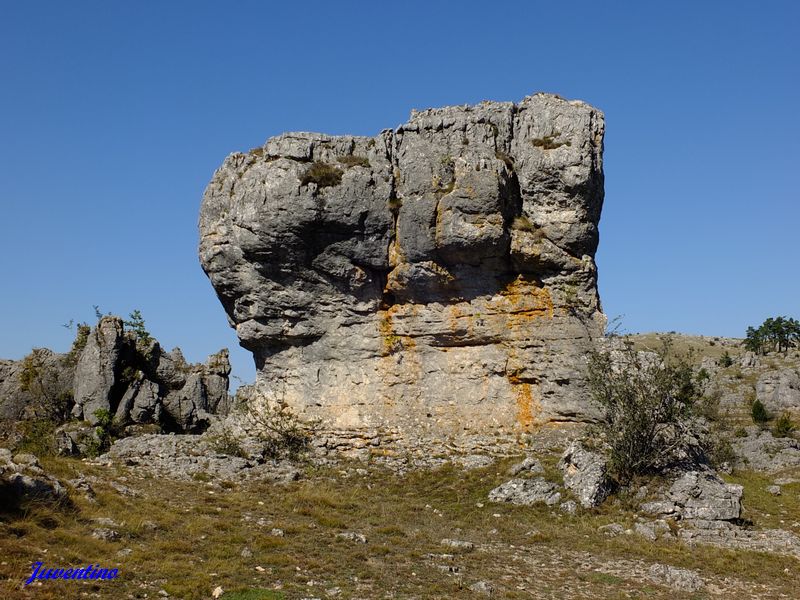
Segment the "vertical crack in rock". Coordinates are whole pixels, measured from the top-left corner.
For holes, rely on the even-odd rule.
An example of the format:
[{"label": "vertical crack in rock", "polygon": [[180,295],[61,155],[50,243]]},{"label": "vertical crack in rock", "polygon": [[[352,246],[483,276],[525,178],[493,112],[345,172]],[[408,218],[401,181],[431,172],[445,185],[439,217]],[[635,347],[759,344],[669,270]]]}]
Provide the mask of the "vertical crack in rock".
[{"label": "vertical crack in rock", "polygon": [[336,428],[391,427],[410,438],[519,433],[550,421],[578,420],[594,417],[582,374],[584,355],[604,327],[594,262],[603,197],[602,149],[603,113],[584,103],[539,93],[516,104],[493,102],[412,112],[409,122],[374,138],[286,132],[247,154],[232,153],[214,175],[204,195],[200,217],[200,259],[243,346],[254,353],[259,388],[280,395],[298,414]]}]

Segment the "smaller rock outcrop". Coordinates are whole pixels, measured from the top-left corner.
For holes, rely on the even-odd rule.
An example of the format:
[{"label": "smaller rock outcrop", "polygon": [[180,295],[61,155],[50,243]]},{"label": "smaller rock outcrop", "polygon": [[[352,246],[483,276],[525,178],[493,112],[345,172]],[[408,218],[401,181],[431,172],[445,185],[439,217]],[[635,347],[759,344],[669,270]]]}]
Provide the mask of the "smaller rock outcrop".
[{"label": "smaller rock outcrop", "polygon": [[74,416],[81,417],[93,424],[98,423],[97,412],[103,410],[110,412],[114,401],[113,394],[121,375],[120,360],[125,344],[123,320],[118,317],[103,317],[89,335],[86,344],[78,360],[75,372],[74,399],[76,403],[73,412]]},{"label": "smaller rock outcrop", "polygon": [[[227,348],[212,354],[204,364],[188,364],[178,347],[167,353],[142,327],[125,327],[127,322],[116,316],[107,315],[100,318],[95,328],[79,324],[76,340],[68,353],[61,354],[38,348],[21,361],[0,361],[0,423],[6,445],[16,445],[23,434],[21,423],[28,420],[47,420],[57,427],[54,442],[58,454],[93,454],[107,445],[109,432],[124,436],[143,428],[162,432],[197,433],[206,429],[214,416],[227,414],[233,402],[228,392],[231,368]],[[106,428],[105,439],[95,428],[99,425]]]},{"label": "smaller rock outcrop", "polygon": [[612,485],[608,475],[607,461],[601,454],[587,450],[580,441],[575,441],[567,448],[558,465],[563,474],[564,486],[574,493],[584,508],[599,506],[612,491]]},{"label": "smaller rock outcrop", "polygon": [[704,587],[704,583],[702,579],[695,571],[684,569],[662,564],[654,564],[650,568],[648,573],[650,580],[657,584],[666,586],[675,590],[687,592],[694,592],[699,590]]},{"label": "smaller rock outcrop", "polygon": [[665,499],[645,503],[639,508],[647,514],[695,521],[700,525],[710,521],[737,521],[741,516],[742,485],[727,484],[712,471],[690,471],[682,474],[675,480],[667,492]]},{"label": "smaller rock outcrop", "polygon": [[790,411],[800,414],[800,374],[796,369],[786,368],[778,371],[770,371],[760,376],[756,384],[756,392],[757,398],[764,405],[768,412],[778,414],[783,411]]},{"label": "smaller rock outcrop", "polygon": [[166,353],[153,338],[125,330],[123,321],[119,317],[107,316],[102,318],[90,334],[77,362],[75,376],[73,416],[86,421],[93,425],[98,423],[101,410],[110,413],[118,427],[136,424],[157,424],[167,431],[182,432],[197,432],[207,428],[210,414],[228,411],[230,403],[228,392],[230,368],[227,349],[211,355],[205,364],[188,364],[178,348]]},{"label": "smaller rock outcrop", "polygon": [[746,435],[742,437],[735,437],[731,439],[731,444],[737,460],[737,467],[772,473],[786,469],[800,466],[800,441],[791,437],[777,438],[768,430],[764,430],[756,426],[750,426],[745,429]]},{"label": "smaller rock outcrop", "polygon": [[31,454],[21,453],[14,455],[8,449],[0,448],[0,511],[14,510],[31,500],[58,501],[65,501],[67,496],[65,489],[58,480],[45,473],[35,456]]}]

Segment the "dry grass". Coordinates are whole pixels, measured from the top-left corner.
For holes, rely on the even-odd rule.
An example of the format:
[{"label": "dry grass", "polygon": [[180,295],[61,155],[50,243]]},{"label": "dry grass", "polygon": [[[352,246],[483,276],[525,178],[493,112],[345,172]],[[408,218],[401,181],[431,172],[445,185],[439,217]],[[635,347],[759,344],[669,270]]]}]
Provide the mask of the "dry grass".
[{"label": "dry grass", "polygon": [[[169,482],[65,459],[50,459],[45,466],[67,478],[79,472],[107,480],[112,476],[140,492],[138,497],[122,497],[107,484],[95,484],[96,500],[93,504],[77,496],[75,512],[57,512],[39,507],[0,523],[0,598],[74,598],[85,592],[101,598],[154,598],[162,588],[174,598],[207,599],[216,586],[240,592],[226,594],[225,599],[325,597],[326,590],[340,588],[342,597],[473,598],[469,585],[479,580],[491,581],[499,598],[529,598],[533,589],[543,597],[608,598],[638,597],[659,598],[687,597],[654,585],[629,570],[631,565],[661,562],[694,569],[710,579],[730,577],[749,586],[739,597],[751,597],[753,586],[763,586],[771,593],[795,593],[797,560],[750,552],[686,547],[675,541],[648,542],[635,536],[607,537],[597,532],[597,526],[614,521],[630,527],[634,518],[623,498],[571,517],[546,508],[489,504],[485,497],[491,488],[507,479],[508,460],[484,469],[465,471],[452,466],[400,476],[373,466],[364,475],[347,464],[335,469],[307,468],[305,479],[289,484],[210,482]],[[58,568],[94,562],[121,572],[118,580],[92,583],[51,581],[21,590],[21,583],[30,573],[30,563],[39,560]],[[764,482],[755,474],[738,478],[762,507],[749,518],[773,526],[771,516],[798,511],[796,492],[776,498],[759,494]],[[120,523],[120,539],[109,543],[91,538],[92,518],[109,517]],[[442,538],[469,540],[479,547],[473,552],[460,552],[441,545]],[[347,530],[365,534],[369,543],[362,544],[335,536]],[[547,478],[555,477],[555,456],[543,457]],[[284,530],[283,538],[269,534],[274,527]],[[459,573],[443,573],[450,566],[457,566]],[[116,554],[130,548],[128,556]]]}]

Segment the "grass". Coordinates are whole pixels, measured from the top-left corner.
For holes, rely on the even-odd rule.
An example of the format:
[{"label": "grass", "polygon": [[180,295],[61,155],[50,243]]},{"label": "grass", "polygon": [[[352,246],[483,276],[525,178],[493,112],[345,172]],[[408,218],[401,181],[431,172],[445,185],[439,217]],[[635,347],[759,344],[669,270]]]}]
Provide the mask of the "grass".
[{"label": "grass", "polygon": [[[670,540],[649,543],[635,536],[606,537],[596,529],[613,521],[631,528],[635,517],[624,499],[614,499],[599,508],[566,515],[544,507],[525,508],[487,502],[487,492],[506,479],[511,459],[469,472],[453,466],[398,475],[374,465],[344,464],[328,468],[306,467],[305,479],[288,484],[219,482],[215,481],[171,482],[63,458],[45,459],[46,468],[67,479],[80,473],[97,478],[95,503],[76,496],[74,511],[55,512],[45,507],[34,507],[23,514],[0,519],[0,598],[72,598],[86,592],[100,598],[154,598],[162,588],[174,598],[206,599],[218,585],[226,590],[223,599],[326,597],[326,591],[339,587],[341,597],[474,598],[468,586],[479,580],[491,581],[498,598],[529,598],[533,589],[559,598],[560,590],[569,590],[573,597],[635,597],[666,598],[683,597],[629,573],[630,565],[660,562],[698,570],[705,578],[730,578],[790,596],[794,593],[796,560],[787,557],[700,547],[692,549]],[[757,525],[776,526],[783,515],[800,514],[796,487],[786,486],[784,495],[776,498],[763,491],[769,479],[757,474],[741,474],[732,480],[743,484],[750,517]],[[63,568],[92,561],[119,570],[118,580],[89,583],[50,581],[22,592],[20,584],[35,559]],[[109,543],[91,538],[92,518],[107,517],[119,522],[120,539]],[[477,550],[463,553],[441,545],[442,538],[474,541]],[[111,477],[140,492],[138,497],[122,497],[106,483]],[[557,479],[557,454],[540,457],[547,479]],[[365,534],[367,545],[335,536],[345,530]],[[441,571],[449,566],[458,566],[456,575]],[[273,528],[283,529],[284,537],[270,535]]]},{"label": "grass", "polygon": [[319,188],[332,187],[340,184],[343,172],[336,167],[327,163],[320,161],[314,161],[311,165],[305,172],[301,180],[301,185],[305,186],[311,183],[315,183]]},{"label": "grass", "polygon": [[244,589],[224,593],[221,597],[221,600],[282,600],[286,597],[281,593],[265,589]]},{"label": "grass", "polygon": [[361,156],[351,155],[347,155],[337,158],[338,162],[348,167],[353,167],[357,166],[362,167],[371,167],[370,163],[367,157]]},{"label": "grass", "polygon": [[[800,482],[782,486],[782,492],[780,496],[774,496],[766,490],[778,475],[769,476],[762,473],[750,471],[742,471],[730,476],[722,476],[729,483],[735,483],[743,486],[743,519],[753,522],[757,527],[765,529],[791,529],[792,525],[800,519]],[[794,533],[800,533],[796,528]]]},{"label": "grass", "polygon": [[533,146],[548,150],[556,149],[562,146],[571,146],[571,141],[558,141],[558,137],[562,134],[555,132],[553,134],[547,135],[540,138],[536,138],[532,140]]}]

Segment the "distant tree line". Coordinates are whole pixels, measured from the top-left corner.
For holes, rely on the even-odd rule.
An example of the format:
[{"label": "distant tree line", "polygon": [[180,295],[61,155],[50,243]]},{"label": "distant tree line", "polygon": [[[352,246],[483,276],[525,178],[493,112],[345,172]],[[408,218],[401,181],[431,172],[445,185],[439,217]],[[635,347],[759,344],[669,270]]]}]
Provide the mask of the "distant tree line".
[{"label": "distant tree line", "polygon": [[759,328],[748,327],[744,344],[745,349],[763,355],[770,351],[785,352],[790,348],[800,346],[800,322],[795,319],[780,316],[773,318],[767,318]]}]

